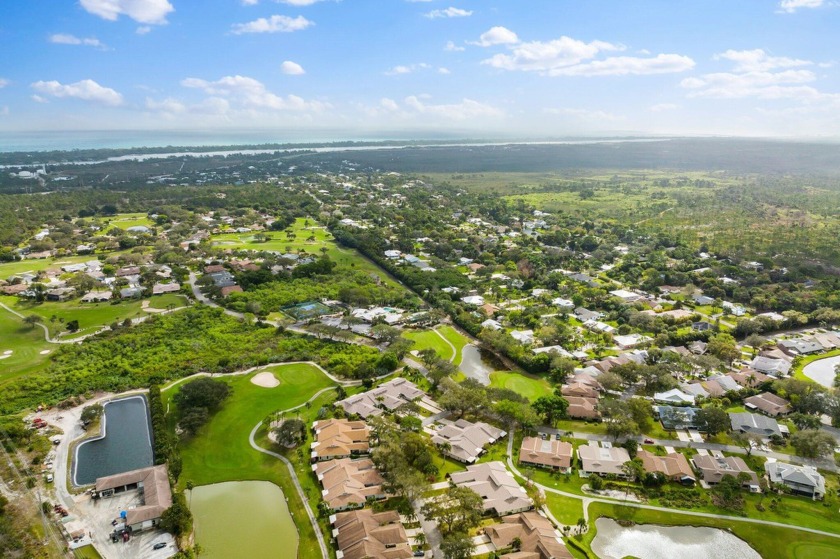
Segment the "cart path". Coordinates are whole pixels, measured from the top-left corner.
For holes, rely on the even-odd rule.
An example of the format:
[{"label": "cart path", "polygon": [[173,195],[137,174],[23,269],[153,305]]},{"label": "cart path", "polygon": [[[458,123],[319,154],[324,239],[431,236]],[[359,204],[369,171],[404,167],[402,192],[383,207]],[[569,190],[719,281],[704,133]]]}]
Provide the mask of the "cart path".
[{"label": "cart path", "polygon": [[[258,445],[255,440],[255,436],[258,429],[262,426],[262,422],[258,422],[253,428],[249,436],[249,443],[252,448],[257,451],[274,457],[282,461],[286,466],[289,472],[299,497],[301,499],[319,543],[321,549],[322,559],[330,559],[329,552],[322,532],[316,518],[313,513],[298,478],[293,466],[289,460],[280,454],[264,448]],[[335,387],[329,387],[321,390],[316,393],[306,402],[297,406],[282,411],[279,413],[285,413],[293,411],[305,406],[324,393],[335,389]]]},{"label": "cart path", "polygon": [[[452,356],[448,361],[454,363],[454,360],[457,355],[457,350],[453,344],[443,335],[438,331],[436,327],[431,330],[439,337],[449,346],[452,351]],[[455,364],[458,365],[460,364]]]}]

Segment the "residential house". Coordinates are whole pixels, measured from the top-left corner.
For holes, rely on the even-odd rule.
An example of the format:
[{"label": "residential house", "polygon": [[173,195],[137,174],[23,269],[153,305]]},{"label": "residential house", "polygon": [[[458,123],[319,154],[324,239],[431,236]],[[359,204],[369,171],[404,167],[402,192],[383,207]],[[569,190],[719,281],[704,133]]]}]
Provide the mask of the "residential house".
[{"label": "residential house", "polygon": [[807,355],[817,353],[824,351],[823,346],[814,339],[802,338],[786,340],[781,340],[777,342],[778,348],[785,353],[793,357],[800,355]]},{"label": "residential house", "polygon": [[120,295],[121,299],[139,298],[143,296],[144,290],[142,287],[128,287],[120,290]]},{"label": "residential house", "polygon": [[520,449],[519,460],[520,464],[544,467],[566,473],[570,471],[572,462],[573,446],[569,443],[554,439],[543,439],[539,437],[524,437]]},{"label": "residential house", "polygon": [[737,432],[754,434],[766,439],[774,435],[782,436],[782,431],[776,420],[765,416],[746,412],[729,413],[732,429]]},{"label": "residential house", "polygon": [[600,398],[600,386],[596,379],[592,379],[592,382],[585,382],[575,376],[575,379],[567,384],[562,385],[561,392],[564,397],[569,396],[581,397],[597,399]]},{"label": "residential house", "polygon": [[750,365],[752,369],[776,378],[778,378],[786,376],[790,370],[792,366],[790,362],[784,359],[772,358],[761,355],[754,358]]},{"label": "residential house", "polygon": [[243,292],[242,286],[236,285],[228,285],[220,289],[220,294],[223,298],[227,298],[231,293],[239,293]]},{"label": "residential house", "polygon": [[768,392],[764,392],[744,399],[744,404],[747,409],[759,411],[769,416],[774,417],[783,416],[791,412],[790,402],[774,394]]},{"label": "residential house", "polygon": [[325,503],[334,511],[338,511],[362,507],[370,500],[385,499],[385,493],[382,487],[384,480],[369,458],[354,460],[348,458],[313,463],[312,469],[323,487],[322,494]]},{"label": "residential house", "polygon": [[613,337],[613,340],[620,349],[624,350],[633,348],[641,344],[651,341],[650,337],[638,334],[631,334],[629,335],[617,335]]},{"label": "residential house", "polygon": [[158,295],[168,293],[176,293],[180,291],[180,284],[176,283],[155,283],[152,289],[152,295]]},{"label": "residential house", "polygon": [[706,455],[698,455],[693,456],[692,460],[694,467],[698,470],[700,478],[709,485],[714,485],[718,483],[727,475],[737,478],[740,473],[745,473],[750,477],[743,485],[750,487],[754,491],[758,490],[759,485],[758,478],[754,472],[750,470],[742,458],[736,457],[714,456],[710,454]]},{"label": "residential house", "polygon": [[535,339],[533,330],[515,330],[510,332],[510,336],[520,343],[524,345],[529,345],[533,344]]},{"label": "residential house", "polygon": [[630,291],[622,289],[618,289],[616,290],[610,291],[610,295],[619,299],[624,303],[631,303],[636,301],[640,299],[641,295],[637,293]]},{"label": "residential house", "polygon": [[169,480],[166,464],[140,469],[96,479],[93,496],[97,499],[108,498],[128,491],[139,490],[141,494],[142,505],[127,508],[125,515],[125,523],[132,531],[137,532],[149,529],[153,529],[159,526],[161,517],[164,511],[172,505],[172,495]]},{"label": "residential house", "polygon": [[693,484],[696,480],[695,475],[685,456],[677,452],[672,452],[664,456],[659,456],[640,448],[637,453],[636,457],[640,459],[647,473],[659,473],[665,476],[667,479],[689,485]]},{"label": "residential house", "polygon": [[376,513],[369,509],[360,509],[329,516],[338,548],[336,555],[337,559],[409,559],[414,555],[404,527],[401,522],[398,511],[388,511]]},{"label": "residential house", "polygon": [[814,499],[822,499],[825,494],[825,480],[823,476],[818,473],[817,469],[811,466],[802,466],[779,462],[766,462],[765,467],[769,481],[774,484],[782,484],[788,487],[795,493],[802,495],[808,496]]},{"label": "residential house", "polygon": [[487,319],[481,323],[482,328],[485,328],[493,330],[499,330],[503,329],[502,324],[497,321],[493,319]]},{"label": "residential house", "polygon": [[593,398],[570,396],[564,396],[568,402],[567,415],[572,419],[594,420],[600,418],[600,413],[597,408],[598,403],[598,399]]},{"label": "residential house", "polygon": [[479,295],[473,295],[471,296],[466,296],[461,299],[462,302],[468,305],[481,306],[485,304],[485,298]]},{"label": "residential house", "polygon": [[71,287],[65,287],[61,288],[51,289],[46,292],[46,299],[49,301],[61,302],[66,301],[72,298],[75,293],[75,289]]},{"label": "residential house", "polygon": [[382,414],[386,410],[392,412],[402,405],[422,397],[425,393],[409,380],[402,378],[395,378],[373,389],[347,398],[335,403],[344,409],[347,414],[355,414],[365,419],[371,416]]},{"label": "residential house", "polygon": [[443,453],[460,462],[470,464],[476,461],[484,452],[484,447],[495,442],[506,435],[506,432],[483,422],[472,423],[462,418],[454,422],[441,419],[442,427],[435,431],[432,436],[432,443],[444,447]]},{"label": "residential house", "polygon": [[122,277],[135,276],[139,276],[141,272],[140,273],[140,268],[135,266],[129,267],[123,267],[116,271],[115,276],[118,278]]},{"label": "residential house", "polygon": [[90,291],[81,298],[81,302],[86,303],[108,302],[113,296],[113,291]]},{"label": "residential house", "polygon": [[749,388],[754,388],[765,382],[773,380],[772,378],[760,372],[750,368],[745,368],[737,372],[727,374],[740,385]]},{"label": "residential house", "polygon": [[658,403],[669,404],[693,404],[695,400],[693,396],[675,388],[664,392],[659,392],[654,394],[654,401]]},{"label": "residential house", "polygon": [[[537,512],[530,511],[503,517],[501,523],[491,525],[484,528],[484,532],[497,551],[510,549],[510,552],[500,555],[500,559],[569,559],[573,557],[564,544],[562,536],[555,528],[551,522]],[[518,541],[518,549],[514,551],[513,546],[514,541]]]},{"label": "residential house", "polygon": [[585,445],[578,446],[578,456],[580,460],[580,476],[587,477],[592,474],[597,474],[601,476],[610,475],[625,478],[626,474],[621,468],[626,462],[630,461],[630,457],[626,449],[619,447],[614,447],[608,443],[602,443],[606,446],[599,446],[598,441],[592,441]]},{"label": "residential house", "polygon": [[451,482],[460,487],[467,487],[479,494],[482,498],[485,512],[501,516],[529,510],[533,507],[533,501],[528,497],[524,488],[517,482],[501,461],[496,461],[468,466],[466,471],[456,472],[449,474]]},{"label": "residential house", "polygon": [[311,457],[313,461],[321,461],[339,458],[345,458],[365,454],[369,451],[369,444],[370,428],[362,421],[351,421],[344,419],[317,420],[312,426],[315,433],[315,440],[311,446]]},{"label": "residential house", "polygon": [[601,318],[603,314],[599,312],[589,310],[583,307],[577,307],[574,311],[575,316],[582,322],[595,321]]},{"label": "residential house", "polygon": [[701,431],[703,430],[696,420],[696,414],[700,408],[688,407],[658,406],[654,406],[654,416],[658,418],[664,429],[670,431],[691,429]]}]

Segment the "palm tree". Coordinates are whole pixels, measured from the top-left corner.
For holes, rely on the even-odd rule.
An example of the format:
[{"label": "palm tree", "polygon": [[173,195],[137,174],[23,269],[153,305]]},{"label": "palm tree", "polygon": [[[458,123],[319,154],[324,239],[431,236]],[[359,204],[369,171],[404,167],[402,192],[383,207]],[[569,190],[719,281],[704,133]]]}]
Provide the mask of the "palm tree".
[{"label": "palm tree", "polygon": [[586,519],[582,518],[579,518],[576,525],[577,525],[578,529],[578,534],[580,534],[584,532],[587,528],[587,523]]}]

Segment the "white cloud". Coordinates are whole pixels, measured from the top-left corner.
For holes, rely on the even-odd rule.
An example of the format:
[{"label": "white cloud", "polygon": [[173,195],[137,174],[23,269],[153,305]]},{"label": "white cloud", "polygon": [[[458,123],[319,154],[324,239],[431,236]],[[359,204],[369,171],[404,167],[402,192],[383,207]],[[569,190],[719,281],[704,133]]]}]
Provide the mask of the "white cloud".
[{"label": "white cloud", "polygon": [[404,106],[411,111],[421,115],[428,115],[440,117],[449,120],[461,121],[478,118],[491,117],[500,117],[504,115],[502,111],[490,105],[479,102],[471,99],[465,98],[459,103],[451,104],[434,104],[426,103],[418,96],[409,96],[404,101]]},{"label": "white cloud", "polygon": [[448,68],[444,67],[439,67],[438,69],[438,73],[440,74],[447,75],[451,74],[451,72]]},{"label": "white cloud", "polygon": [[612,121],[624,120],[623,116],[616,115],[605,111],[584,109],[566,108],[549,108],[544,110],[545,113],[553,115],[574,117],[575,118],[585,120]]},{"label": "white cloud", "polygon": [[151,98],[146,98],[145,107],[148,111],[161,114],[167,117],[189,114],[214,115],[224,115],[230,110],[230,103],[225,99],[218,97],[210,97],[197,104],[188,105],[174,98],[168,98],[158,101]]},{"label": "white cloud", "polygon": [[150,26],[139,26],[134,32],[138,35],[145,35],[149,33],[152,29]]},{"label": "white cloud", "polygon": [[424,14],[424,16],[431,19],[442,18],[447,18],[468,17],[472,15],[473,11],[453,7],[449,7],[444,9],[436,9]]},{"label": "white cloud", "polygon": [[675,110],[679,108],[679,106],[675,104],[669,103],[663,103],[659,104],[652,105],[649,109],[649,111],[654,112],[663,112]]},{"label": "white cloud", "polygon": [[230,100],[235,103],[246,108],[261,108],[284,111],[321,111],[330,108],[330,104],[317,101],[307,101],[295,95],[279,96],[269,91],[264,84],[250,77],[235,75],[237,76],[227,76],[212,82],[197,78],[185,78],[180,84],[185,87],[201,89],[210,95]]},{"label": "white cloud", "polygon": [[281,65],[281,70],[284,74],[291,75],[300,75],[305,74],[305,71],[301,65],[292,61],[286,60]]},{"label": "white cloud", "polygon": [[452,41],[448,41],[445,46],[444,49],[445,51],[454,52],[463,51],[466,49],[463,47],[458,46]]},{"label": "white cloud", "polygon": [[479,36],[479,41],[469,43],[478,46],[487,47],[497,45],[510,45],[518,43],[519,39],[516,33],[502,26],[495,26]]},{"label": "white cloud", "polygon": [[660,54],[648,57],[616,56],[593,60],[604,53],[626,50],[623,45],[595,40],[588,43],[571,37],[563,36],[558,39],[545,42],[535,41],[509,46],[510,53],[499,53],[482,61],[482,64],[510,71],[532,71],[549,76],[601,76],[646,75],[681,72],[692,68],[695,64],[693,60],[686,56],[674,54]]},{"label": "white cloud", "polygon": [[769,56],[763,49],[759,49],[738,51],[730,49],[722,53],[715,55],[714,60],[724,59],[737,63],[733,69],[737,72],[766,71],[781,68],[788,68],[812,65],[812,61],[782,57],[777,57]]},{"label": "white cloud", "polygon": [[293,32],[303,30],[315,24],[301,15],[294,18],[283,15],[274,15],[267,18],[260,18],[250,22],[235,24],[232,27],[233,34],[258,33]]},{"label": "white cloud", "polygon": [[781,10],[788,13],[792,13],[801,8],[817,8],[824,5],[824,0],[781,0],[779,6]]},{"label": "white cloud", "polygon": [[81,45],[90,46],[103,49],[107,49],[107,46],[95,37],[85,38],[80,38],[71,34],[57,33],[59,34],[54,34],[49,37],[49,41],[56,44],[77,45]]},{"label": "white cloud", "polygon": [[36,92],[40,94],[58,98],[75,98],[110,106],[117,106],[123,104],[123,96],[112,88],[104,87],[89,78],[78,82],[66,85],[54,80],[50,81],[39,81],[30,85]]},{"label": "white cloud", "polygon": [[31,95],[31,97],[36,102],[44,104],[49,103],[49,101],[45,98],[39,95],[35,94]]},{"label": "white cloud", "polygon": [[110,21],[116,21],[120,15],[124,15],[140,23],[149,24],[167,24],[166,16],[175,9],[168,0],[80,0],[81,6],[88,12]]},{"label": "white cloud", "polygon": [[317,3],[323,0],[274,0],[280,3],[299,7],[308,6]]},{"label": "white cloud", "polygon": [[246,6],[248,6],[257,5],[259,1],[260,0],[241,0],[241,3]]},{"label": "white cloud", "polygon": [[393,76],[398,75],[403,75],[412,73],[419,70],[429,69],[431,66],[427,63],[417,63],[419,64],[401,65],[397,65],[385,72],[385,75]]},{"label": "white cloud", "polygon": [[10,83],[9,80],[1,78],[0,79],[0,89],[1,89],[5,87]]}]

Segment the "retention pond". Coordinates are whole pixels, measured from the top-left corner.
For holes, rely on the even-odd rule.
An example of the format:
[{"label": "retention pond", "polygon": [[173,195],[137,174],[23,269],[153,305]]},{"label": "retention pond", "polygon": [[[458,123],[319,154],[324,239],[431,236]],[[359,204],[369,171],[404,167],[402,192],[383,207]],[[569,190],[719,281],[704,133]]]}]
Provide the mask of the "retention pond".
[{"label": "retention pond", "polygon": [[102,436],[85,441],[77,446],[73,462],[73,481],[75,485],[80,486],[94,483],[97,478],[151,466],[153,462],[153,455],[149,414],[144,396],[133,396],[108,402],[104,406],[105,411],[102,420]]},{"label": "retention pond", "polygon": [[189,504],[194,517],[196,541],[202,546],[202,559],[227,559],[237,557],[252,559],[278,559],[293,558],[297,556],[298,532],[282,491],[277,485],[266,481],[237,481],[196,487],[188,494]]},{"label": "retention pond", "polygon": [[597,534],[591,545],[592,551],[601,559],[621,559],[628,556],[643,559],[707,559],[713,557],[732,559],[761,559],[760,555],[744,541],[724,530],[712,528],[684,526],[675,527],[642,524],[625,527],[608,518],[599,518],[596,522]]}]

